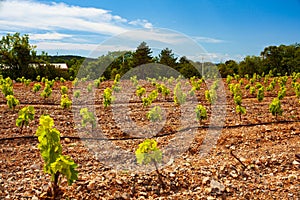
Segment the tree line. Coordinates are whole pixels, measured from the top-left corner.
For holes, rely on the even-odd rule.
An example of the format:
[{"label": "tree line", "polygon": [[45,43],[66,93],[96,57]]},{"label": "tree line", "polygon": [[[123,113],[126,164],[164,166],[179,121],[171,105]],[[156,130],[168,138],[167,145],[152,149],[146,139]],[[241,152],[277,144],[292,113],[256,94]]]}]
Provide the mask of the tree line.
[{"label": "tree line", "polygon": [[[123,75],[141,65],[150,64],[148,68],[151,73],[164,74],[169,73],[161,66],[168,66],[171,76],[176,72],[187,78],[195,76],[201,78],[201,72],[206,73],[213,64],[209,62],[202,63],[192,61],[183,56],[179,58],[175,56],[171,49],[168,48],[162,49],[158,56],[153,56],[151,48],[143,41],[134,51],[120,51],[110,52],[95,59],[76,56],[50,56],[44,51],[38,56],[34,46],[30,45],[28,35],[20,35],[20,33],[14,34],[8,34],[0,39],[0,74],[4,77],[10,77],[14,79],[24,76],[25,78],[34,80],[38,75],[52,79],[58,77],[62,77],[67,80],[72,80],[79,75],[80,77],[88,76],[92,79],[97,79],[100,75],[107,79],[112,79],[118,74]],[[270,46],[265,48],[259,56],[246,56],[240,63],[233,60],[229,60],[224,63],[216,64],[222,77],[229,75],[238,74],[242,77],[247,74],[251,75],[255,74],[268,74],[271,69],[274,76],[289,75],[293,72],[300,72],[300,45],[297,43],[290,45]],[[51,63],[59,63],[64,62],[69,66],[68,70],[63,70],[55,68]],[[150,67],[155,64],[155,67]]]}]

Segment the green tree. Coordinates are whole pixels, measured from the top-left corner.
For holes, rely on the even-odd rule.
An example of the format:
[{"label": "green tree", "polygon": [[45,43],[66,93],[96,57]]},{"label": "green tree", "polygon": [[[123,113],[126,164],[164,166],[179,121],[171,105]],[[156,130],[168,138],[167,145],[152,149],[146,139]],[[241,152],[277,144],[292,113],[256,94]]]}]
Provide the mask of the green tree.
[{"label": "green tree", "polygon": [[30,70],[29,64],[36,59],[36,54],[35,47],[29,44],[29,36],[25,35],[21,36],[20,33],[10,34],[9,33],[1,38],[0,43],[0,65],[3,76],[8,76],[15,80],[19,77],[31,78],[32,69]]},{"label": "green tree", "polygon": [[228,77],[226,76],[236,74],[238,73],[238,69],[239,67],[237,63],[235,63],[237,62],[233,60],[229,60],[224,63],[219,64],[218,67],[219,70],[222,77]]},{"label": "green tree", "polygon": [[201,76],[199,72],[195,66],[199,66],[194,63],[191,63],[193,62],[189,60],[185,57],[181,57],[177,66],[177,70],[179,70],[180,74],[184,76],[185,78],[189,78],[194,76],[199,77]]},{"label": "green tree", "polygon": [[144,64],[151,63],[153,57],[151,56],[152,52],[148,45],[147,47],[147,45],[146,42],[142,42],[137,48],[133,55],[132,61],[133,63],[133,67],[136,67]]},{"label": "green tree", "polygon": [[253,56],[246,56],[243,61],[240,62],[239,67],[239,73],[241,76],[245,76],[247,74],[251,76],[255,73],[257,74],[261,74],[263,71],[262,65],[262,61],[261,57]]},{"label": "green tree", "polygon": [[171,52],[173,51],[167,48],[165,49],[164,49],[160,52],[158,60],[159,60],[158,63],[169,66],[170,67],[175,69],[177,64],[176,62],[177,58],[173,55],[175,54]]},{"label": "green tree", "polygon": [[300,70],[300,45],[296,43],[296,44],[285,46],[287,45],[273,46],[269,46],[264,49],[265,50],[261,52],[261,55],[263,59],[263,65],[265,66],[265,70],[266,72],[272,70],[274,71],[275,75],[284,75],[286,72],[289,76],[290,75],[294,72],[299,72]]}]

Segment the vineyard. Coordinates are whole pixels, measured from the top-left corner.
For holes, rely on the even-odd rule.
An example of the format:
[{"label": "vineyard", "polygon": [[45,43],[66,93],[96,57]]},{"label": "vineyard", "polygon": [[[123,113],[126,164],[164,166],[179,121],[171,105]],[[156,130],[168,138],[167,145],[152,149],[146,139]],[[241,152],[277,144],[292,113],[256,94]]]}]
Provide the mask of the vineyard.
[{"label": "vineyard", "polygon": [[[91,80],[85,78],[66,81],[62,78],[54,80],[38,77],[36,81],[20,78],[13,82],[10,78],[0,78],[0,160],[0,199],[54,199],[95,199],[300,199],[300,73],[295,73],[291,76],[275,77],[271,74],[240,77],[236,75],[219,80],[204,80],[193,77],[189,79],[160,77],[141,80],[134,77],[124,81],[118,73],[113,81],[106,81],[102,78]],[[133,157],[123,157],[128,163],[116,167],[107,162],[113,158],[118,158],[113,149],[103,149],[108,142],[119,149],[132,153]],[[216,138],[215,145],[204,155],[199,155],[208,132],[212,129],[220,129],[220,135]],[[174,155],[167,155],[164,150],[172,141],[176,141],[173,147]],[[222,127],[212,126],[211,121],[213,116]],[[153,170],[134,170],[134,166],[147,169]],[[180,155],[176,151],[184,150]]]}]

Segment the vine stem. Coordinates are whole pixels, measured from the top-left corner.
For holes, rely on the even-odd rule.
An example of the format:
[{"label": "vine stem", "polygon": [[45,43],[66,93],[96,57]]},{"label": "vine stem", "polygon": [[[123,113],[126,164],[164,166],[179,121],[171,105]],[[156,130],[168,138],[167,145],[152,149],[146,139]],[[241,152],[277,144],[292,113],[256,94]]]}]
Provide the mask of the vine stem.
[{"label": "vine stem", "polygon": [[166,186],[162,179],[162,176],[160,172],[159,171],[157,164],[158,163],[154,160],[153,162],[156,169],[156,171],[158,175],[159,180],[164,190],[165,188],[166,190]]},{"label": "vine stem", "polygon": [[233,150],[231,150],[230,153],[235,159],[239,161],[239,162],[243,167],[244,169],[248,167],[233,153]]}]

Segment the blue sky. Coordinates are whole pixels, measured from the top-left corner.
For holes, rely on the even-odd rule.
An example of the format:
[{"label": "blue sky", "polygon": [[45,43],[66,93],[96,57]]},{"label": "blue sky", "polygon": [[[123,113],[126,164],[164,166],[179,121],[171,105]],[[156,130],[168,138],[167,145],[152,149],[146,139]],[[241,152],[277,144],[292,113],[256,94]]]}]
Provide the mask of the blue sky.
[{"label": "blue sky", "polygon": [[[43,50],[51,54],[73,54],[87,56],[93,49],[101,47],[102,52],[115,50],[134,49],[136,43],[125,45],[122,41],[118,46],[115,39],[113,44],[106,41],[130,31],[142,28],[147,33],[160,28],[169,29],[185,36],[202,46],[213,62],[225,61],[229,59],[241,60],[247,55],[259,55],[263,48],[270,45],[292,44],[300,41],[300,0],[294,0],[248,0],[239,1],[227,0],[193,0],[189,1],[177,0],[105,0],[93,1],[89,0],[79,1],[72,1],[66,0],[62,1],[28,0],[9,0],[0,2],[0,35],[17,32],[24,34],[29,34],[32,44],[36,45],[39,52]],[[166,38],[168,33],[159,31],[155,34],[159,39]],[[137,37],[135,42],[147,41],[148,34],[141,33],[144,37]]]}]

